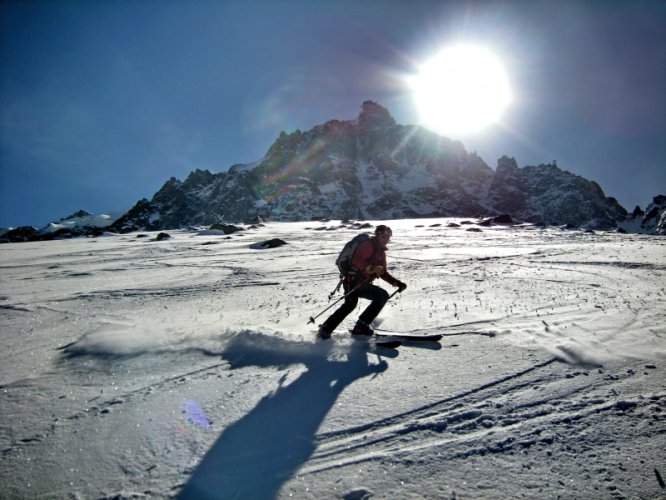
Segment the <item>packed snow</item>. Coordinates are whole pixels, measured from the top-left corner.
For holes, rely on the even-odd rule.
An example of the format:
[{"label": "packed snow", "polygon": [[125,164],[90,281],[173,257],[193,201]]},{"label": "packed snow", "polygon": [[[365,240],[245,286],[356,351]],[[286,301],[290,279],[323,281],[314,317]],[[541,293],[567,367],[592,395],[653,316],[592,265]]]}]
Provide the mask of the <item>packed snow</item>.
[{"label": "packed snow", "polygon": [[[338,282],[334,263],[338,250],[359,231],[339,222],[270,223],[229,235],[171,230],[171,238],[159,241],[153,233],[0,245],[0,305],[2,345],[0,377],[0,498],[658,498],[666,495],[666,425],[666,241],[664,237],[515,226],[480,227],[465,220],[387,220],[395,232],[388,251],[390,271],[409,287],[388,302],[375,327],[418,334],[442,333],[441,343],[405,343],[395,350],[373,350],[347,333],[366,300],[329,341],[315,341],[316,326],[307,321],[332,304],[327,298]],[[258,244],[275,238],[288,244],[271,248]]]}]

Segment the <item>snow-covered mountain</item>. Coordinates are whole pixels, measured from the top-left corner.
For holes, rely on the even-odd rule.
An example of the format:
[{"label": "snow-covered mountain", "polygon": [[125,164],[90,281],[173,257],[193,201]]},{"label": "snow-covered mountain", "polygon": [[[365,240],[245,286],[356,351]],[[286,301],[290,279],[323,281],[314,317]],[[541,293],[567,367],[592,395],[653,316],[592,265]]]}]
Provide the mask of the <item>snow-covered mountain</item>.
[{"label": "snow-covered mountain", "polygon": [[105,230],[126,212],[120,211],[111,211],[100,214],[94,214],[81,209],[72,214],[61,218],[57,221],[51,222],[41,229],[31,226],[23,226],[16,228],[10,228],[0,229],[0,243],[59,239],[83,236],[97,236],[102,234]]},{"label": "snow-covered mountain", "polygon": [[448,216],[475,217],[507,213],[526,222],[604,229],[611,229],[627,217],[627,212],[615,199],[606,197],[599,185],[551,165],[519,168],[513,159],[502,157],[495,172],[477,155],[466,151],[462,144],[419,127],[398,125],[386,109],[371,101],[365,101],[357,119],[348,121],[333,120],[305,132],[282,133],[260,161],[247,165],[236,165],[221,174],[196,169],[184,182],[172,177],[150,200],[142,199],[110,229],[117,231],[174,229],[193,225],[240,221],[257,216],[278,221],[294,221],[318,218],[394,218]]},{"label": "snow-covered mountain", "polygon": [[42,229],[42,233],[75,232],[92,228],[105,228],[109,226],[124,214],[121,212],[111,212],[100,214],[96,214],[90,213],[84,210],[80,210],[70,215],[62,218],[58,221],[49,223],[46,227]]}]

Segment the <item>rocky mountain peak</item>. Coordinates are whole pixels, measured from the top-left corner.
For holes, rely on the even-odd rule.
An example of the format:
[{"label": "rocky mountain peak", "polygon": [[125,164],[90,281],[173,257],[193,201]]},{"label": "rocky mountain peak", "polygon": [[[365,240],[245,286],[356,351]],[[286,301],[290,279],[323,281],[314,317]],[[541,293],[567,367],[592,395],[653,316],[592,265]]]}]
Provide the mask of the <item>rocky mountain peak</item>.
[{"label": "rocky mountain peak", "polygon": [[606,198],[598,184],[562,170],[555,164],[519,167],[515,158],[504,156],[498,160],[497,169],[493,170],[478,156],[467,153],[463,145],[418,126],[398,125],[385,107],[367,99],[356,120],[330,120],[307,131],[281,132],[262,160],[217,174],[197,169],[183,183],[173,178],[149,201],[144,200],[122,221],[123,227],[139,227],[164,230],[200,224],[243,221],[258,216],[268,219],[285,221],[308,220],[316,218],[389,219],[412,217],[475,217],[510,214],[516,219],[528,222],[606,229],[613,228],[629,214],[612,198]]},{"label": "rocky mountain peak", "polygon": [[203,186],[209,184],[212,180],[214,176],[210,171],[206,170],[197,169],[190,173],[184,183],[185,185],[198,186]]},{"label": "rocky mountain peak", "polygon": [[270,147],[265,157],[273,156],[285,152],[291,152],[295,151],[302,138],[302,132],[298,129],[291,133],[281,132],[276,140]]},{"label": "rocky mountain peak", "polygon": [[362,130],[385,129],[396,125],[395,121],[386,108],[368,99],[367,101],[363,102],[361,112],[358,117],[358,125]]},{"label": "rocky mountain peak", "polygon": [[60,219],[60,221],[63,221],[78,218],[82,218],[87,217],[92,215],[92,214],[86,211],[81,209],[67,216]]},{"label": "rocky mountain peak", "polygon": [[518,166],[515,158],[504,155],[498,159],[496,172],[501,175],[505,175],[509,172],[514,172],[518,170]]}]

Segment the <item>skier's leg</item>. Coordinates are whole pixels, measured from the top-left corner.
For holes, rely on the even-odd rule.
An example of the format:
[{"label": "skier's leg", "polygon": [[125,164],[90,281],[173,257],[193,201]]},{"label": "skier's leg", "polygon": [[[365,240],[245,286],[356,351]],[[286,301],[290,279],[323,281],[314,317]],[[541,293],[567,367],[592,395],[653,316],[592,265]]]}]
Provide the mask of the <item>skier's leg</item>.
[{"label": "skier's leg", "polygon": [[345,318],[349,314],[356,308],[358,301],[358,294],[354,293],[348,296],[340,307],[322,323],[321,328],[330,334],[334,331],[337,327]]},{"label": "skier's leg", "polygon": [[370,325],[380,312],[388,300],[389,296],[388,292],[382,288],[371,284],[367,284],[360,289],[358,293],[359,296],[365,299],[371,300],[371,304],[365,309],[358,319],[367,325]]}]

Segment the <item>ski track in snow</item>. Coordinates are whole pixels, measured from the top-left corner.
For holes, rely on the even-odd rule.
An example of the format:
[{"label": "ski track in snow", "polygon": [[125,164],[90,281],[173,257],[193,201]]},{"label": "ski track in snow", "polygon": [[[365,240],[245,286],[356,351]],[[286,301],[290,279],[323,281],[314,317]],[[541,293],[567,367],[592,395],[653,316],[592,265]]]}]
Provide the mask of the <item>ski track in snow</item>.
[{"label": "ski track in snow", "polygon": [[[506,452],[512,449],[518,450],[541,444],[551,445],[557,438],[549,429],[558,424],[588,419],[597,414],[604,414],[641,407],[645,417],[658,416],[665,394],[654,395],[647,401],[610,401],[606,398],[587,396],[596,388],[594,382],[584,379],[565,388],[561,387],[561,373],[543,374],[544,369],[558,360],[552,358],[525,370],[488,383],[430,405],[365,426],[321,435],[318,441],[318,450],[305,473],[386,457],[398,457],[402,454],[409,456],[423,448],[444,447],[449,458],[465,458],[471,455]],[[569,378],[590,377],[591,373],[578,371],[565,376]],[[535,399],[533,395],[536,387],[544,394]]]},{"label": "ski track in snow", "polygon": [[[664,491],[658,480],[663,471],[666,398],[664,329],[666,256],[664,238],[570,231],[495,228],[476,233],[446,227],[447,220],[390,222],[395,234],[389,253],[391,272],[409,285],[407,291],[389,302],[380,317],[381,326],[394,331],[443,334],[441,350],[405,344],[394,358],[356,352],[340,327],[331,353],[316,345],[307,318],[328,306],[327,296],[338,280],[332,263],[341,245],[355,233],[335,223],[272,224],[225,239],[176,231],[172,240],[157,242],[132,236],[4,245],[0,249],[0,313],[4,351],[0,373],[1,497],[171,497],[195,478],[229,446],[226,437],[254,431],[252,420],[272,417],[266,408],[294,394],[305,400],[327,376],[334,391],[321,402],[322,417],[312,414],[311,452],[277,471],[289,477],[244,492],[308,498],[401,497],[656,497]],[[263,251],[251,250],[250,243],[281,237],[289,245]],[[255,449],[257,461],[272,459]]]}]

